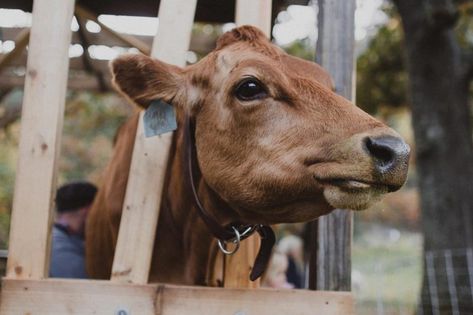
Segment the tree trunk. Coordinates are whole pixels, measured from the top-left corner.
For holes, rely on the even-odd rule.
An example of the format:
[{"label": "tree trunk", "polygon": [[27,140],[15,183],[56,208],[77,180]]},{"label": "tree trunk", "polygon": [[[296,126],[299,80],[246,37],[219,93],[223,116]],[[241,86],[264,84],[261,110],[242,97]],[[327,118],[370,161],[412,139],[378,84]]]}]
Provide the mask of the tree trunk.
[{"label": "tree trunk", "polygon": [[456,18],[452,3],[448,1],[396,0],[396,4],[403,21],[410,85],[410,93],[412,108],[412,118],[416,144],[418,180],[421,196],[422,222],[424,237],[424,272],[419,314],[463,314],[473,312],[472,274],[473,262],[471,252],[472,245],[473,213],[473,147],[468,105],[468,87],[470,79],[462,59],[461,52],[453,31]]}]

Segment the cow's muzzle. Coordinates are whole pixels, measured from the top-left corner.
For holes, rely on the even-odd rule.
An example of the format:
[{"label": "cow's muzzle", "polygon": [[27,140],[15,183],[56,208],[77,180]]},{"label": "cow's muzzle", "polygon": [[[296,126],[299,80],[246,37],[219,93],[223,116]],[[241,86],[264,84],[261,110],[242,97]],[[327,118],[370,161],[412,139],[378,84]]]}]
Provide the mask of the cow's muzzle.
[{"label": "cow's muzzle", "polygon": [[402,138],[390,135],[383,136],[368,136],[363,139],[364,148],[373,161],[374,177],[385,184],[388,188],[389,191],[396,191],[402,186],[406,179],[410,152],[410,147]]}]

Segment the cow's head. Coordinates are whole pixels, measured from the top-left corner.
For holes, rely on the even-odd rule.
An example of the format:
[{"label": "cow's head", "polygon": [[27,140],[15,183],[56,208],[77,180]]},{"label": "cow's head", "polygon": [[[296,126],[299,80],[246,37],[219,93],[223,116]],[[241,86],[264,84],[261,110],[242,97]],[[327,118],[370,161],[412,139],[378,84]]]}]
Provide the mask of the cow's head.
[{"label": "cow's head", "polygon": [[269,42],[260,30],[245,25],[227,33],[219,39],[216,49],[196,64],[182,69],[142,55],[125,55],[115,60],[112,65],[115,83],[121,91],[144,109],[156,98],[174,105],[179,114],[192,115],[196,122],[196,142],[199,164],[205,181],[249,223],[267,223],[309,221],[335,208],[364,209],[379,199],[381,195],[399,189],[406,179],[408,164],[409,148],[397,133],[333,92],[329,75],[318,65],[290,56]]}]

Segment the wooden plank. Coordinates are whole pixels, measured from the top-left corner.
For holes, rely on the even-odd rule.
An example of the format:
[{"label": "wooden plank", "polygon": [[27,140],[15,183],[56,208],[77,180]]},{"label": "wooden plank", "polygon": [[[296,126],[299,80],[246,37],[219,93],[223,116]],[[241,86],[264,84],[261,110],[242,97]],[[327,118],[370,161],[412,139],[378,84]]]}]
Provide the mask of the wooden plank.
[{"label": "wooden plank", "polygon": [[236,5],[236,14],[235,21],[238,26],[243,25],[253,25],[259,28],[269,37],[271,37],[271,24],[272,0],[237,0]]},{"label": "wooden plank", "polygon": [[[145,138],[141,125],[142,117],[141,115],[135,142],[122,217],[112,271],[112,280],[118,282],[138,283],[142,284],[147,283],[156,231],[156,227],[162,196],[162,190],[172,137],[172,133],[168,133],[155,137]],[[185,56],[189,45],[196,5],[196,0],[161,0],[159,12],[160,25],[153,45],[152,56],[166,62],[180,66],[185,66]],[[132,255],[135,250],[138,255]]]},{"label": "wooden plank", "polygon": [[140,116],[130,171],[130,177],[128,181],[128,188],[125,197],[119,233],[112,271],[112,280],[118,282],[126,282],[143,284],[147,283],[153,249],[156,228],[158,220],[160,199],[156,198],[156,193],[163,190],[163,182],[160,177],[150,170],[165,170],[167,158],[155,159],[163,150],[161,146],[156,146],[154,139],[144,137],[143,117],[143,111]]},{"label": "wooden plank", "polygon": [[246,289],[227,289],[188,287],[164,286],[160,296],[158,296],[159,306],[158,313],[165,315],[194,315],[198,314],[221,315],[241,315],[245,314],[272,315],[286,315],[290,314],[305,315],[347,315],[354,314],[353,296],[349,293],[322,292],[303,290]]},{"label": "wooden plank", "polygon": [[[253,282],[248,278],[259,248],[260,242],[258,235],[254,235],[241,243],[239,251],[230,256],[225,255],[224,288],[256,288],[260,286],[260,280]],[[248,24],[258,27],[269,37],[271,25],[271,6],[272,4],[270,0],[237,0],[236,5],[236,15],[235,19],[238,26]]]},{"label": "wooden plank", "polygon": [[185,66],[186,62],[186,53],[189,47],[197,2],[197,0],[162,0],[160,3],[159,13],[158,17],[160,21],[156,37],[153,42],[151,55],[165,62],[179,66]]},{"label": "wooden plank", "polygon": [[155,284],[147,285],[134,285],[116,284],[106,281],[92,281],[51,279],[39,281],[29,280],[14,280],[4,279],[1,295],[0,315],[15,315],[19,314],[42,315],[102,314],[179,315],[233,315],[237,314],[280,315],[294,314],[301,315],[326,315],[353,314],[354,302],[351,293],[298,290],[250,289],[226,289],[202,287],[191,287]]},{"label": "wooden plank", "polygon": [[260,279],[253,282],[249,280],[249,276],[258,251],[260,245],[260,241],[258,235],[254,235],[241,243],[240,248],[235,254],[229,256],[225,255],[224,278],[224,288],[256,288],[260,287]]},{"label": "wooden plank", "polygon": [[[106,75],[110,76],[109,60],[90,59],[90,65],[95,69],[100,71]],[[74,57],[69,59],[69,68],[73,70],[80,70],[87,71],[83,61],[82,56],[78,57]],[[26,65],[27,56],[26,54],[22,54],[16,58],[9,63],[9,67],[4,70],[0,75],[0,77],[3,76],[8,68],[19,67]],[[1,53],[0,56],[4,56]]]},{"label": "wooden plank", "polygon": [[17,36],[14,40],[15,46],[13,50],[6,54],[4,54],[0,55],[0,71],[6,66],[14,59],[22,53],[25,48],[27,44],[29,39],[30,31],[29,29],[23,29],[23,31],[17,35]]},{"label": "wooden plank", "polygon": [[[333,76],[336,92],[348,99],[354,99],[353,87],[354,71],[354,22],[355,0],[319,0],[319,7],[318,28],[319,36],[317,47],[318,62]],[[351,250],[352,228],[352,213],[344,210],[336,210],[330,214],[322,217],[318,221],[317,236],[318,240],[316,252],[317,262],[317,270],[316,283],[311,283],[310,287],[322,290],[351,291]]]},{"label": "wooden plank", "polygon": [[[72,90],[91,91],[100,91],[99,83],[96,77],[89,74],[83,73],[80,75],[69,76],[67,83],[67,88]],[[7,74],[3,73],[0,77],[0,90],[10,89],[16,87],[23,87],[25,82],[25,77],[11,74]],[[110,78],[109,75],[105,80],[107,85],[111,90]]]},{"label": "wooden plank", "polygon": [[107,72],[103,73],[100,69],[93,67],[91,61],[91,57],[88,48],[90,44],[87,34],[86,25],[86,20],[77,15],[76,14],[76,19],[79,26],[78,32],[77,32],[80,39],[82,43],[82,47],[88,47],[84,51],[80,58],[84,66],[84,70],[88,73],[94,75],[97,79],[100,91],[103,92],[107,90],[108,86],[105,79]]},{"label": "wooden plank", "polygon": [[[91,45],[103,45],[111,47],[115,46],[120,47],[132,47],[130,42],[124,42],[122,39],[122,35],[140,42],[147,45],[149,49],[152,45],[154,36],[142,35],[136,35],[116,33],[121,36],[113,36],[106,32],[102,31],[98,33],[87,32],[87,37]],[[193,51],[200,54],[206,54],[215,48],[215,39],[203,33],[193,33],[191,37],[190,46],[189,50]],[[14,40],[22,32],[29,28],[0,28],[3,40]],[[73,44],[80,44],[81,42],[77,32],[73,32],[71,42]],[[21,63],[25,65],[25,62]]]},{"label": "wooden plank", "polygon": [[100,27],[114,37],[122,41],[132,47],[136,47],[139,51],[146,55],[150,55],[150,49],[148,45],[140,40],[128,35],[118,33],[101,22],[98,19],[96,14],[77,4],[75,10],[75,14],[76,14],[85,20],[90,20],[100,25]]},{"label": "wooden plank", "polygon": [[56,180],[57,162],[64,111],[68,64],[68,52],[71,35],[70,26],[74,4],[74,0],[35,0],[33,8],[33,22],[29,45],[29,52],[22,113],[21,131],[11,225],[9,256],[7,268],[7,275],[12,278],[23,278],[40,279],[48,276],[52,197],[56,189]]},{"label": "wooden plank", "polygon": [[36,281],[26,280],[12,280],[4,279],[2,285],[0,311],[1,315],[25,314],[34,315],[66,315],[75,314],[79,315],[96,314],[103,315],[108,314],[112,315],[119,314],[120,310],[126,311],[125,315],[152,315],[157,314],[155,310],[156,292],[156,286],[123,285],[113,284],[108,281],[50,279]]}]

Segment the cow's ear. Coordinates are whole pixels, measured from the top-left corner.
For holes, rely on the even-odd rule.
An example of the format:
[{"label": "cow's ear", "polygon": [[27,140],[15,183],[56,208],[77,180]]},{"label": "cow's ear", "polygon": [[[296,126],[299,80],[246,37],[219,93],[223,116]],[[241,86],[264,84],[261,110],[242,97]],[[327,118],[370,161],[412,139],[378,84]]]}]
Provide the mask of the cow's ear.
[{"label": "cow's ear", "polygon": [[178,93],[182,90],[183,80],[183,72],[181,68],[162,62],[140,54],[126,54],[120,56],[111,62],[111,69],[113,76],[113,83],[117,89],[134,102],[144,108],[148,107],[153,100],[159,99],[171,104],[178,101]]}]

